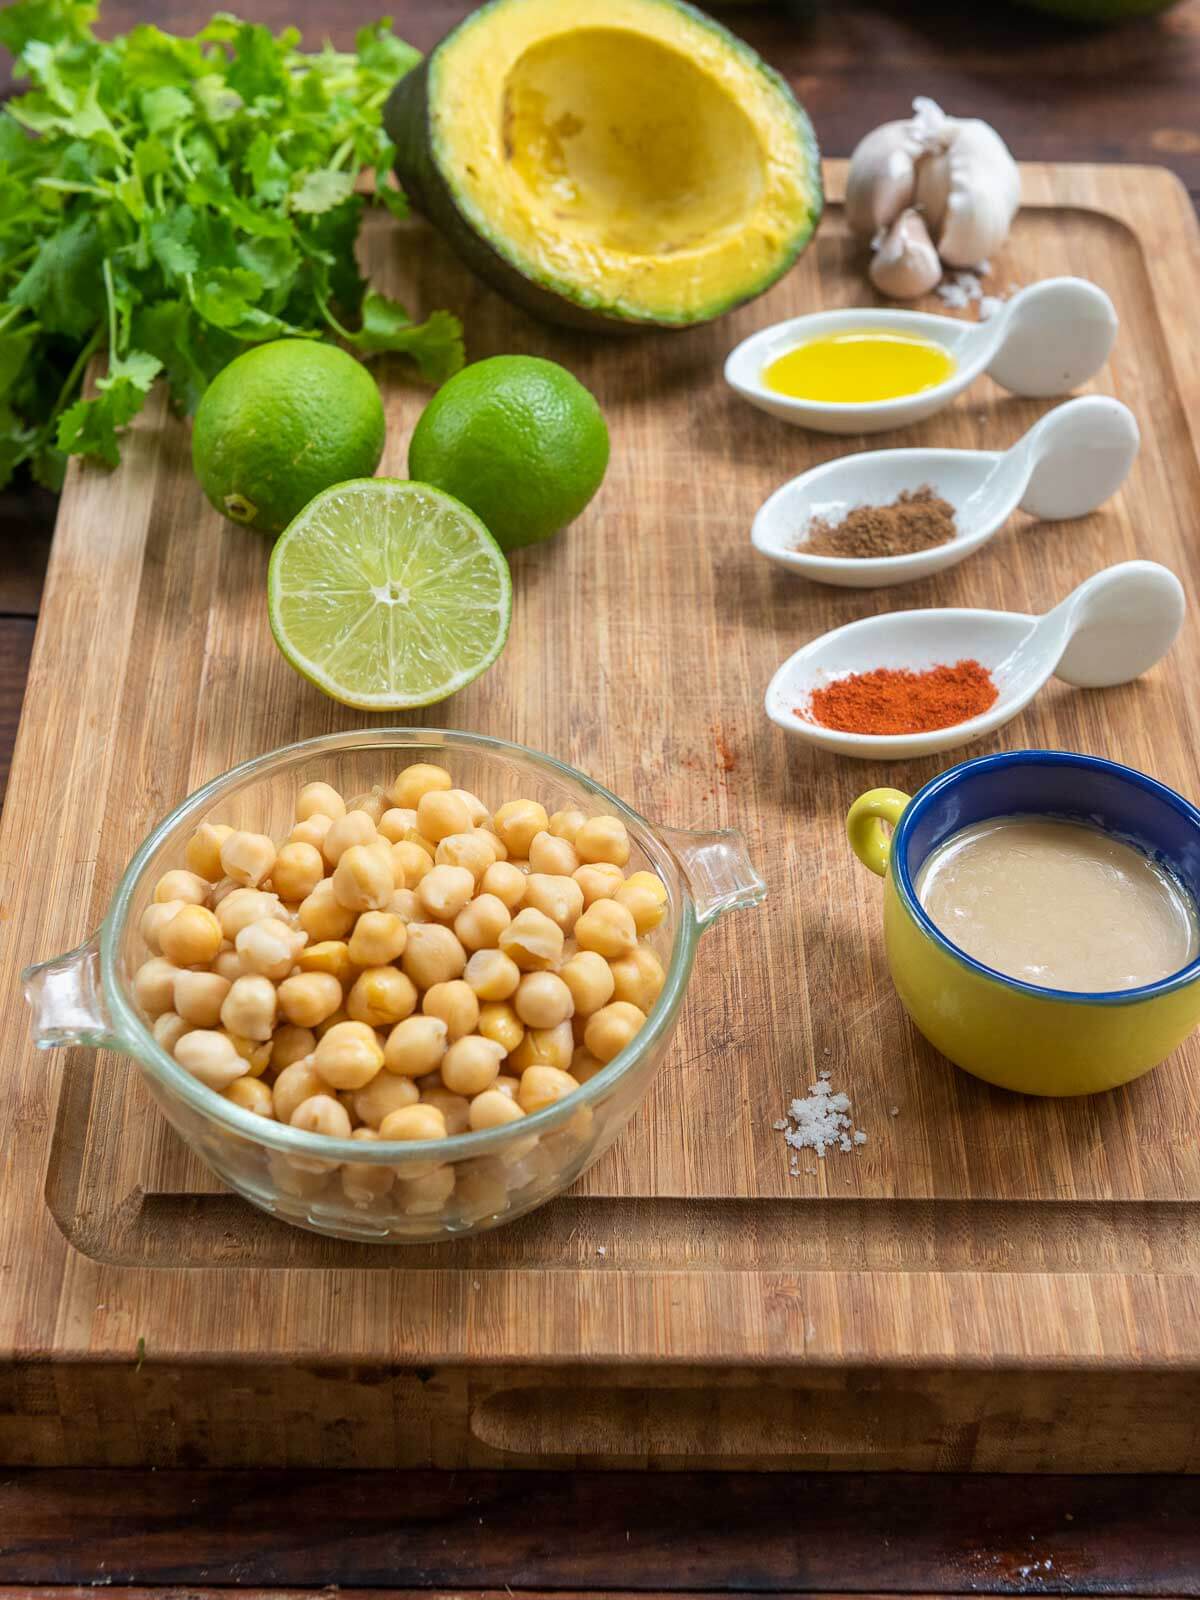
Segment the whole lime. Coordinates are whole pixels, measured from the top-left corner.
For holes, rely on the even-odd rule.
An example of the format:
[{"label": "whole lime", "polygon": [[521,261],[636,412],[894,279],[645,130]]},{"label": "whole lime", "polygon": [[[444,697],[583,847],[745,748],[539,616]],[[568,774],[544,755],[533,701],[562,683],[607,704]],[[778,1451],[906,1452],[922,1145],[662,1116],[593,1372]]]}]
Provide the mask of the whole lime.
[{"label": "whole lime", "polygon": [[211,505],[235,522],[268,533],[279,533],[317,493],[336,483],[372,475],[381,459],[386,422],[378,386],[362,364],[337,346],[308,340],[278,340],[253,347],[230,362],[209,385],[196,412],[192,438],[193,467]]},{"label": "whole lime", "polygon": [[609,433],[596,399],[568,370],[551,360],[521,355],[492,357],[467,366],[444,384],[424,410],[409,441],[408,464],[410,476],[452,494],[477,514],[506,552],[548,539],[579,515],[601,484],[609,458]]}]

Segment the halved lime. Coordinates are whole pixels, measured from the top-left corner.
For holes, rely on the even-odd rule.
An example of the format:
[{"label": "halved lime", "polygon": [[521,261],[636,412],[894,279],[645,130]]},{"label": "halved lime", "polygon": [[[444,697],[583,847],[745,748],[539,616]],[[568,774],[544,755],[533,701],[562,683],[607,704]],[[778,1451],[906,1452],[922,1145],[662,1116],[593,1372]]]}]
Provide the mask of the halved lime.
[{"label": "halved lime", "polygon": [[280,651],[297,671],[337,701],[365,710],[396,710],[427,705],[444,699],[472,681],[496,660],[506,641],[511,617],[511,578],[506,558],[481,521],[451,495],[420,482],[376,478],[348,481],[321,492],[295,517],[276,542],[267,574],[270,624]]}]

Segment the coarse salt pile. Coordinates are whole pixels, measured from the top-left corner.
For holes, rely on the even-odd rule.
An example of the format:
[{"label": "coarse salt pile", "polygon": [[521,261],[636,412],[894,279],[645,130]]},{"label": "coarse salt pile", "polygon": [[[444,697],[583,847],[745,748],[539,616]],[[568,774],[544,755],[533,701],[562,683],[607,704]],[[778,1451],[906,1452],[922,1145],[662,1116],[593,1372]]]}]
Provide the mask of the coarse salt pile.
[{"label": "coarse salt pile", "polygon": [[798,1152],[811,1148],[823,1160],[828,1149],[836,1148],[847,1153],[867,1142],[868,1134],[855,1128],[851,1112],[851,1101],[846,1093],[833,1091],[830,1070],[822,1069],[818,1076],[818,1081],[810,1086],[806,1097],[793,1099],[788,1111],[792,1127],[785,1121],[775,1124],[783,1132],[786,1142],[791,1148],[790,1167],[791,1175],[799,1175]]},{"label": "coarse salt pile", "polygon": [[[990,263],[985,261],[980,264],[976,271],[960,271],[937,287],[937,293],[948,309],[964,309],[973,302],[978,304],[980,321],[987,320],[1001,308],[1006,298],[1002,295],[985,293],[982,280],[990,271]],[[1014,284],[1009,289],[1010,294],[1018,286]]]}]

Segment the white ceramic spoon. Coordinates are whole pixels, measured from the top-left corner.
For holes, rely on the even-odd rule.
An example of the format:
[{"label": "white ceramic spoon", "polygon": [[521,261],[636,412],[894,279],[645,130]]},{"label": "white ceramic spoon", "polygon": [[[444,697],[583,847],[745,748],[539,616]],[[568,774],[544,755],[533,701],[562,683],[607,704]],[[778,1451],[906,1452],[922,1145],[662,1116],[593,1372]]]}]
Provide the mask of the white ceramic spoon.
[{"label": "white ceramic spoon", "polygon": [[[880,587],[912,581],[957,564],[986,543],[1018,507],[1043,520],[1081,517],[1093,511],[1121,487],[1138,453],[1140,432],[1132,412],[1120,402],[1102,395],[1073,398],[1050,412],[1005,452],[910,448],[870,452],[841,457],[810,470],[778,488],[757,512],[752,527],[752,543],[760,553],[812,580],[845,587]],[[797,542],[814,518],[836,525],[857,505],[885,505],[925,484],[955,507],[956,536],[934,548],[896,556],[862,559],[807,553]]]},{"label": "white ceramic spoon", "polygon": [[[1083,279],[1066,277],[1046,280],[1020,291],[986,322],[969,322],[941,315],[888,308],[863,308],[815,313],[789,319],[750,335],[728,356],[723,374],[732,388],[757,407],[796,425],[827,433],[873,433],[907,425],[937,413],[985,371],[1010,393],[1030,397],[1063,396],[1093,376],[1106,361],[1119,326],[1111,300],[1099,287]],[[911,395],[862,404],[802,400],[779,393],[763,384],[762,373],[772,361],[801,344],[820,337],[849,330],[906,333],[937,342],[952,355],[956,369],[943,383]]]},{"label": "white ceramic spoon", "polygon": [[[903,759],[954,748],[991,733],[1022,710],[1052,674],[1078,687],[1105,687],[1130,681],[1157,663],[1167,653],[1181,626],[1185,607],[1183,587],[1173,573],[1155,562],[1132,561],[1108,567],[1084,582],[1052,610],[1040,616],[1001,611],[949,608],[886,613],[853,622],[812,640],[779,668],[767,689],[765,707],[773,722],[814,744],[847,755],[868,759]],[[807,710],[813,690],[844,676],[880,668],[921,670],[974,658],[991,672],[999,697],[989,711],[955,726],[911,734],[868,735],[832,730],[812,720]]]}]

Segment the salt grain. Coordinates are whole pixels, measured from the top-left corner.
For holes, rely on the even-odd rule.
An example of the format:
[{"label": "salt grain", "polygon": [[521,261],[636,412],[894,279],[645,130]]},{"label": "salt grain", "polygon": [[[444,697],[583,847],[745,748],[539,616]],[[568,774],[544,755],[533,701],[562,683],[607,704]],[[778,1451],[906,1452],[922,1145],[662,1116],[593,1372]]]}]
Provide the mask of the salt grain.
[{"label": "salt grain", "polygon": [[[867,1134],[854,1128],[850,1096],[832,1089],[830,1069],[821,1069],[817,1082],[810,1086],[807,1096],[793,1098],[787,1116],[795,1126],[785,1130],[785,1139],[793,1152],[811,1148],[822,1161],[828,1149],[836,1148],[847,1153],[867,1142]],[[795,1156],[791,1158],[794,1168]]]}]

